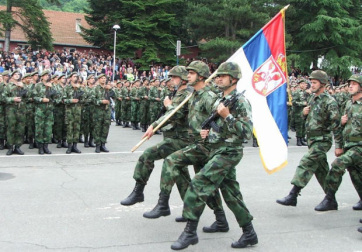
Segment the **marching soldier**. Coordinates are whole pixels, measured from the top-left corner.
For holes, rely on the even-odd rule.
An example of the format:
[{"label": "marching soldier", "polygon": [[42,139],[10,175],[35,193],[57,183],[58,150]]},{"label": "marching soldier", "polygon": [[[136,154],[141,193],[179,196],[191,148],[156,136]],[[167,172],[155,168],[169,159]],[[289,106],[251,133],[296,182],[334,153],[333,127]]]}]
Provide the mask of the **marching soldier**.
[{"label": "marching soldier", "polygon": [[352,75],[349,79],[349,94],[351,95],[352,99],[347,102],[341,120],[341,124],[343,128],[343,133],[344,143],[343,154],[336,158],[333,162],[326,178],[326,195],[322,202],[314,209],[318,211],[338,210],[338,204],[335,198],[335,195],[342,181],[342,177],[347,169],[348,170],[353,184],[360,198],[359,202],[353,206],[353,210],[362,210],[362,161],[361,157],[362,151],[362,92],[362,76],[358,75]]},{"label": "marching soldier", "polygon": [[26,108],[25,98],[27,93],[27,89],[25,89],[23,83],[20,82],[20,77],[21,75],[19,71],[15,70],[11,75],[11,79],[8,85],[5,87],[3,95],[5,101],[7,105],[6,106],[7,138],[7,142],[9,149],[6,155],[11,155],[14,153],[21,155],[24,155],[24,152],[19,148],[23,143],[24,136],[25,130],[25,121],[26,117],[24,112]]},{"label": "marching soldier", "polygon": [[306,130],[308,145],[308,152],[302,158],[291,182],[293,187],[288,196],[275,202],[287,206],[296,206],[299,193],[308,183],[314,174],[325,193],[325,179],[329,170],[326,153],[329,151],[332,145],[332,136],[331,131],[333,131],[335,143],[335,155],[339,156],[343,153],[342,146],[342,137],[340,125],[340,115],[337,102],[325,91],[325,86],[328,82],[328,76],[324,71],[316,70],[311,73],[310,77],[312,94],[309,99],[308,104],[303,110],[303,114],[306,119]]},{"label": "marching soldier", "polygon": [[35,140],[38,144],[39,151],[37,152],[41,155],[45,154],[52,154],[48,147],[48,144],[51,143],[52,127],[54,123],[53,104],[55,98],[57,94],[49,82],[50,71],[46,70],[41,73],[40,78],[40,82],[35,85],[33,92],[33,97],[35,104]]},{"label": "marching soldier", "polygon": [[74,71],[70,76],[71,81],[71,85],[66,87],[64,90],[63,100],[65,105],[65,123],[67,126],[67,136],[68,148],[65,154],[69,154],[72,152],[79,153],[80,155],[81,151],[77,147],[78,142],[80,133],[81,113],[82,109],[81,102],[82,97],[84,93],[80,88],[80,84],[78,82],[79,75]]}]

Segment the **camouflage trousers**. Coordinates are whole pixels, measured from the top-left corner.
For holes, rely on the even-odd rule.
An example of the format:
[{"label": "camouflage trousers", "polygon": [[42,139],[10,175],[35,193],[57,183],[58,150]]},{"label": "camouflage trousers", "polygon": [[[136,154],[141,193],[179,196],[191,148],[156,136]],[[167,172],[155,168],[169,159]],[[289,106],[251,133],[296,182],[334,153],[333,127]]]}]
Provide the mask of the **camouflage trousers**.
[{"label": "camouflage trousers", "polygon": [[331,141],[317,141],[309,144],[310,139],[308,139],[308,147],[309,147],[308,151],[302,158],[297,168],[291,183],[296,186],[304,188],[308,183],[314,174],[317,179],[323,190],[325,190],[325,181],[327,174],[329,170],[329,166],[327,161],[327,157],[326,153],[331,149],[332,143]]},{"label": "camouflage trousers", "polygon": [[81,123],[83,130],[83,134],[86,136],[92,135],[93,137],[94,126],[93,119],[93,115],[95,107],[93,105],[87,104],[88,105],[84,105],[82,109],[82,123]]},{"label": "camouflage trousers", "polygon": [[32,103],[28,103],[26,106],[26,125],[25,134],[26,134],[28,138],[34,138],[35,136],[35,105]]},{"label": "camouflage trousers", "polygon": [[149,101],[147,100],[141,100],[140,105],[140,123],[142,124],[146,124],[146,125],[150,124],[150,120],[149,105]]},{"label": "camouflage trousers", "polygon": [[65,122],[65,106],[63,104],[55,106],[54,111],[54,119],[53,134],[55,139],[59,141],[60,140],[61,140],[65,141],[67,136],[67,130]]},{"label": "camouflage trousers", "polygon": [[140,121],[139,108],[139,101],[131,101],[131,122],[136,122],[136,123]]},{"label": "camouflage trousers", "polygon": [[342,178],[346,170],[348,170],[350,175],[351,180],[361,200],[362,200],[362,157],[361,159],[362,153],[362,146],[355,146],[345,151],[344,154],[336,158],[333,162],[326,178],[326,191],[331,191],[335,193],[338,189],[342,181]]},{"label": "camouflage trousers", "polygon": [[37,143],[51,143],[52,129],[54,121],[53,112],[53,105],[51,104],[37,104],[35,110],[35,139]]},{"label": "camouflage trousers", "polygon": [[[182,176],[187,173],[186,172],[188,165],[193,165],[195,170],[196,175],[207,162],[210,152],[209,146],[199,143],[195,143],[173,153],[164,159],[161,175],[160,188],[162,193],[170,196],[172,189],[173,185],[176,183],[176,179],[182,179],[189,182],[188,178]],[[223,210],[222,204],[221,197],[219,193],[218,188],[215,188],[214,194],[208,199],[206,203],[209,207],[215,211],[219,210]],[[181,199],[185,197],[186,191],[180,192]]]},{"label": "camouflage trousers", "polygon": [[149,110],[150,118],[150,122],[155,122],[158,118],[159,113],[161,108],[160,104],[161,103],[157,101],[154,101],[150,102]]},{"label": "camouflage trousers", "polygon": [[6,139],[6,121],[5,117],[6,119],[5,113],[6,115],[5,109],[5,105],[1,104],[0,105],[0,139]]},{"label": "camouflage trousers", "polygon": [[[187,146],[189,143],[186,139],[172,138],[165,138],[163,141],[149,148],[147,148],[139,158],[135,168],[133,177],[138,183],[143,184],[147,184],[153,170],[154,166],[154,161],[166,158],[166,157],[174,152]],[[182,171],[182,175],[176,178],[176,184],[182,199],[186,191],[189,184],[188,183],[191,179],[186,166]]]},{"label": "camouflage trousers", "polygon": [[221,146],[211,150],[208,159],[208,161],[192,180],[184,198],[183,217],[190,220],[198,221],[210,196],[214,196],[218,189],[220,189],[226,204],[234,214],[239,225],[241,227],[251,222],[253,218],[246,206],[243,200],[239,185],[236,179],[236,171],[235,166],[239,163],[243,156],[243,151],[242,147],[232,146],[222,146]]},{"label": "camouflage trousers", "polygon": [[123,122],[129,122],[131,119],[131,101],[127,100],[123,100],[122,103],[122,108],[121,117]]},{"label": "camouflage trousers", "polygon": [[293,107],[292,106],[288,106],[288,122],[289,128],[294,128],[295,126],[295,120],[293,111]]},{"label": "camouflage trousers", "polygon": [[10,146],[17,145],[19,146],[23,144],[23,141],[25,130],[26,119],[24,111],[25,109],[25,105],[20,106],[16,105],[9,105],[6,107],[7,123],[7,142]]},{"label": "camouflage trousers", "polygon": [[95,144],[99,144],[106,143],[111,123],[110,116],[110,109],[108,105],[106,106],[102,105],[96,108],[95,107],[95,112],[93,116],[94,122],[94,140]]},{"label": "camouflage trousers", "polygon": [[68,143],[78,143],[80,133],[81,113],[82,109],[81,105],[77,104],[67,105],[65,109],[65,122],[67,126],[67,131],[66,138]]},{"label": "camouflage trousers", "polygon": [[301,137],[305,137],[305,121],[302,115],[302,112],[304,107],[295,107],[297,106],[293,107],[293,112],[294,122],[296,133],[296,137],[301,138]]},{"label": "camouflage trousers", "polygon": [[121,111],[122,107],[121,104],[122,106],[121,100],[120,102],[117,98],[115,101],[115,119],[117,120],[121,120]]}]

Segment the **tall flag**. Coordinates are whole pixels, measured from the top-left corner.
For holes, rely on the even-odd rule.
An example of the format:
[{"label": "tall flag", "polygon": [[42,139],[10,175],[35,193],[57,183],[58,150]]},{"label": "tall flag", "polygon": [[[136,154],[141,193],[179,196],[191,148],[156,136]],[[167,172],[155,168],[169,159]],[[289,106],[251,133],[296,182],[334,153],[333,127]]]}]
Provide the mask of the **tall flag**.
[{"label": "tall flag", "polygon": [[242,79],[239,80],[237,88],[240,91],[246,90],[245,95],[250,102],[252,109],[254,132],[260,148],[260,156],[265,170],[270,174],[283,168],[287,163],[288,124],[287,113],[287,69],[285,45],[285,29],[284,20],[286,6],[244,45],[234,54],[227,60],[238,63],[242,71]]}]

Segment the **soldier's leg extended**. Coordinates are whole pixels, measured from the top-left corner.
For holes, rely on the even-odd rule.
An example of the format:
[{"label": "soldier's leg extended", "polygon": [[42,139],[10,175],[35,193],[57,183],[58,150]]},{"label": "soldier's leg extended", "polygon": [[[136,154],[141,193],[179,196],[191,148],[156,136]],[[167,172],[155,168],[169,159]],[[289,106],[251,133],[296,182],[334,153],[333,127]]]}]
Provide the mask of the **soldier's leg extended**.
[{"label": "soldier's leg extended", "polygon": [[353,165],[349,167],[348,168],[351,180],[360,198],[359,202],[353,206],[354,211],[355,210],[362,210],[362,162],[361,158],[362,150],[360,146],[355,146],[350,149],[349,152],[352,152],[351,156],[353,159]]},{"label": "soldier's leg extended", "polygon": [[325,179],[327,174],[329,170],[326,153],[328,152],[331,147],[331,142],[314,142],[309,148],[308,152],[303,156],[296,170],[293,178],[291,182],[294,186],[288,195],[282,199],[278,200],[277,199],[277,203],[288,206],[296,206],[297,202],[297,198],[301,189],[305,187],[311,179],[314,174],[317,179],[323,190],[325,190]]}]

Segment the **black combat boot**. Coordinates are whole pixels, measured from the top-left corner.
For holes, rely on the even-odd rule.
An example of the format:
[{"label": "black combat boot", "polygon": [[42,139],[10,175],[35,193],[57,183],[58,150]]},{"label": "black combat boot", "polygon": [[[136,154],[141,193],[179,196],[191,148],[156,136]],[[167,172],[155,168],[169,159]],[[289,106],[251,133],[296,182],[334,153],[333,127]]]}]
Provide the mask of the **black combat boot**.
[{"label": "black combat boot", "polygon": [[71,154],[73,147],[73,145],[72,144],[68,144],[68,148],[66,152],[66,154]]},{"label": "black combat boot", "polygon": [[356,203],[353,207],[353,210],[362,210],[362,200],[360,200],[360,201]]},{"label": "black combat boot", "polygon": [[84,143],[83,135],[80,135],[79,138],[78,142],[80,143]]},{"label": "black combat boot", "polygon": [[84,146],[85,148],[89,148],[89,142],[88,135],[85,135]]},{"label": "black combat boot", "polygon": [[75,143],[77,142],[73,143],[72,152],[74,152],[80,154],[81,152],[77,147],[77,143]]},{"label": "black combat boot", "polygon": [[253,147],[259,147],[256,139],[253,139]]},{"label": "black combat boot", "polygon": [[68,144],[66,140],[63,140],[62,143],[62,147],[64,148],[68,148]]},{"label": "black combat boot", "polygon": [[57,140],[53,137],[52,136],[51,143],[57,143]]},{"label": "black combat boot", "polygon": [[319,205],[315,207],[314,211],[325,211],[334,210],[338,210],[338,204],[335,198],[335,193],[328,191],[325,197]]},{"label": "black combat boot", "polygon": [[141,184],[137,182],[131,194],[125,199],[120,202],[121,205],[130,206],[128,205],[133,205],[136,203],[145,201],[144,200],[144,196],[143,192],[144,190],[145,184]]},{"label": "black combat boot", "polygon": [[103,152],[108,152],[110,151],[106,148],[105,143],[102,143],[100,147],[100,150]]},{"label": "black combat boot", "polygon": [[255,231],[251,222],[250,223],[245,225],[242,227],[243,233],[239,240],[235,242],[232,243],[231,247],[236,248],[244,248],[248,246],[249,245],[254,245],[258,243],[258,240],[257,235]]},{"label": "black combat boot", "polygon": [[39,144],[34,140],[34,148],[39,148]]},{"label": "black combat boot", "polygon": [[180,217],[176,217],[175,220],[177,222],[187,222],[187,218],[186,220],[183,216],[178,216]]},{"label": "black combat boot", "polygon": [[297,137],[297,146],[303,146],[302,141],[301,143],[301,138],[299,137]]},{"label": "black combat boot", "polygon": [[97,146],[94,144],[94,139],[92,135],[90,135],[89,142],[89,146],[93,148]]},{"label": "black combat boot", "polygon": [[136,122],[131,122],[132,130],[137,130],[135,123]]},{"label": "black combat boot", "polygon": [[129,127],[129,123],[128,122],[124,122],[123,127],[124,128],[125,128]]},{"label": "black combat boot", "polygon": [[44,148],[43,146],[44,152],[46,154],[52,154],[52,153],[48,148],[48,143],[43,144]]},{"label": "black combat boot", "polygon": [[44,153],[44,149],[43,144],[39,143],[37,144],[38,146],[38,153],[41,155],[45,154]]},{"label": "black combat boot", "polygon": [[4,139],[0,139],[0,150],[4,150]]},{"label": "black combat boot", "polygon": [[9,145],[8,151],[7,151],[6,155],[12,155],[14,151],[13,150],[14,145],[13,147],[13,145]]},{"label": "black combat boot", "polygon": [[190,245],[194,245],[198,243],[197,229],[198,221],[187,220],[187,222],[186,226],[184,230],[176,242],[175,241],[171,247],[171,249],[176,250],[180,250],[186,248]]},{"label": "black combat boot", "polygon": [[100,153],[101,152],[100,149],[101,145],[100,144],[96,144],[96,148],[95,151],[96,153]]},{"label": "black combat boot", "polygon": [[34,149],[34,139],[33,138],[29,138],[29,149]]},{"label": "black combat boot", "polygon": [[224,232],[228,232],[229,230],[228,222],[227,222],[225,214],[223,210],[215,210],[214,212],[216,219],[216,220],[211,226],[207,227],[203,227],[203,231],[207,233]]},{"label": "black combat boot", "polygon": [[168,201],[170,196],[162,193],[162,191],[159,195],[159,199],[157,204],[151,211],[143,213],[143,217],[153,219],[158,218],[162,216],[166,216],[170,215],[170,210]]},{"label": "black combat boot", "polygon": [[289,206],[296,206],[297,204],[297,198],[302,188],[298,187],[294,185],[288,196],[287,196],[282,199],[275,201],[278,203],[282,205]]},{"label": "black combat boot", "polygon": [[307,146],[308,145],[306,140],[303,136],[303,138],[301,138],[301,142],[303,146]]},{"label": "black combat boot", "polygon": [[14,151],[14,153],[20,155],[24,155],[24,152],[20,149],[20,145],[16,145]]},{"label": "black combat boot", "polygon": [[56,147],[58,148],[62,148],[62,141],[60,140],[59,139]]},{"label": "black combat boot", "polygon": [[139,124],[140,123],[136,122],[135,123],[136,130],[141,130],[141,127],[140,129]]},{"label": "black combat boot", "polygon": [[146,132],[146,124],[144,124],[140,127],[142,127],[142,132]]}]

